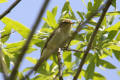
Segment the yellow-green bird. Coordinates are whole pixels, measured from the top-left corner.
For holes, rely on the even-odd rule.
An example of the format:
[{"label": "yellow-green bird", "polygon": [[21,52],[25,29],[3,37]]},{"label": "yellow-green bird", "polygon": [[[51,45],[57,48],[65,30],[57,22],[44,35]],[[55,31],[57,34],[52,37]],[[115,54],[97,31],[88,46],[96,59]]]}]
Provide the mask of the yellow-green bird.
[{"label": "yellow-green bird", "polygon": [[41,57],[45,57],[44,58],[48,57],[52,54],[57,52],[59,48],[63,47],[69,38],[71,34],[71,29],[73,22],[71,20],[67,19],[63,20],[62,20],[59,25],[58,28],[56,28],[47,40],[47,41],[41,53]]}]

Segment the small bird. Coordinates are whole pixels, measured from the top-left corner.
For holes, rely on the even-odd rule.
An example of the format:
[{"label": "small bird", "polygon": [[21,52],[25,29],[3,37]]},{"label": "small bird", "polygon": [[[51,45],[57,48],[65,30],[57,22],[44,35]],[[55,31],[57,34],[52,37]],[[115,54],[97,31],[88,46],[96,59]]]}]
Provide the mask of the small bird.
[{"label": "small bird", "polygon": [[65,47],[64,46],[65,44],[69,38],[71,34],[70,31],[71,33],[71,29],[73,22],[71,20],[68,19],[62,20],[59,25],[58,28],[56,28],[47,40],[47,41],[43,49],[42,48],[41,57],[45,57],[43,58],[50,56],[52,54],[57,52],[59,48]]}]

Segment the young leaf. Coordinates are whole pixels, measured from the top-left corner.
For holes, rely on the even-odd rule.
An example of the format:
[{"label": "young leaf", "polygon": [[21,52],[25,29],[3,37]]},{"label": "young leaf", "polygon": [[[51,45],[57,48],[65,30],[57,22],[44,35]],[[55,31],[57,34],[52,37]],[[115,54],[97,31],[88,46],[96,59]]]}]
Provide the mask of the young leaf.
[{"label": "young leaf", "polygon": [[88,66],[86,72],[85,71],[85,76],[86,80],[93,79],[95,67],[95,62],[93,60],[95,59],[93,59]]},{"label": "young leaf", "polygon": [[81,12],[77,11],[77,13],[80,17],[83,22],[84,19],[83,14]]},{"label": "young leaf", "polygon": [[99,60],[99,64],[104,67],[110,69],[115,69],[117,67],[112,64],[104,60]]},{"label": "young leaf", "polygon": [[57,23],[55,19],[55,15],[51,12],[47,10],[47,18],[43,18],[44,22],[45,20],[47,24],[54,29],[55,28],[57,27]]},{"label": "young leaf", "polygon": [[116,0],[112,0],[112,5],[116,10]]},{"label": "young leaf", "polygon": [[52,9],[52,13],[55,17],[57,13],[58,6],[56,6]]},{"label": "young leaf", "polygon": [[66,50],[63,54],[63,56],[64,62],[68,69],[70,69],[72,66],[72,61],[71,63],[72,57],[71,52],[67,51]]},{"label": "young leaf", "polygon": [[13,26],[5,26],[2,33],[1,34],[1,40],[3,43],[7,41],[9,38],[11,33],[12,34],[11,32],[12,28],[12,27]]},{"label": "young leaf", "polygon": [[111,31],[115,31],[113,30],[118,31],[120,29],[120,25],[119,27],[120,23],[120,22],[117,22],[116,24],[105,29],[105,31],[110,32]]},{"label": "young leaf", "polygon": [[116,38],[117,41],[120,41],[120,31]]},{"label": "young leaf", "polygon": [[113,50],[113,52],[117,60],[120,61],[120,51]]},{"label": "young leaf", "polygon": [[7,17],[4,17],[4,19],[3,17],[1,21],[7,26],[11,27],[16,31],[24,38],[26,39],[28,36],[30,32],[30,29],[25,26],[22,24]]},{"label": "young leaf", "polygon": [[0,3],[8,2],[8,0],[0,0]]},{"label": "young leaf", "polygon": [[38,63],[37,62],[37,59],[30,57],[26,57],[26,59],[34,64]]},{"label": "young leaf", "polygon": [[111,45],[107,47],[111,49],[113,50],[120,51],[120,46],[115,45]]},{"label": "young leaf", "polygon": [[94,75],[93,80],[106,80],[106,78],[102,75],[98,73],[95,72]]},{"label": "young leaf", "polygon": [[69,13],[69,5],[70,5],[69,1],[66,1],[62,9],[62,13],[65,13],[63,12]]}]

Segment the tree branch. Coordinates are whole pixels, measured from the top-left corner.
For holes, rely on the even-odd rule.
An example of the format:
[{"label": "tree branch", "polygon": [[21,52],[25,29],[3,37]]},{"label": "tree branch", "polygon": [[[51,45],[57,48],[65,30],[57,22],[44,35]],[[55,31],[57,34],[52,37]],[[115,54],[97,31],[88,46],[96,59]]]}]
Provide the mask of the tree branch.
[{"label": "tree branch", "polygon": [[111,4],[111,1],[113,0],[108,0],[105,7],[102,12],[102,15],[101,15],[99,20],[93,33],[91,36],[90,42],[89,42],[86,50],[84,55],[83,56],[83,57],[80,63],[79,68],[78,68],[76,73],[73,79],[73,80],[77,80],[78,77],[80,73],[85,62],[85,61],[90,49],[91,49],[92,45],[93,42],[96,35],[101,24],[104,18],[107,11]]},{"label": "tree branch", "polygon": [[57,56],[58,56],[58,60],[59,72],[59,80],[63,80],[62,73],[62,67],[61,54],[61,49],[59,48]]},{"label": "tree branch", "polygon": [[0,20],[10,12],[21,0],[16,0],[11,6],[0,15]]},{"label": "tree branch", "polygon": [[41,21],[43,14],[44,13],[49,2],[49,0],[45,0],[44,4],[43,4],[42,8],[39,13],[37,18],[32,28],[32,31],[31,31],[25,44],[23,47],[21,52],[19,56],[18,55],[18,59],[17,59],[14,67],[10,76],[10,80],[15,80],[16,78],[17,72],[18,74],[18,69],[20,65],[21,61],[22,63],[22,59],[23,59],[25,54],[27,50],[29,45],[34,33]]},{"label": "tree branch", "polygon": [[8,79],[8,73],[6,64],[4,63],[3,56],[2,48],[2,44],[0,42],[0,67],[2,71],[4,78],[6,80]]}]

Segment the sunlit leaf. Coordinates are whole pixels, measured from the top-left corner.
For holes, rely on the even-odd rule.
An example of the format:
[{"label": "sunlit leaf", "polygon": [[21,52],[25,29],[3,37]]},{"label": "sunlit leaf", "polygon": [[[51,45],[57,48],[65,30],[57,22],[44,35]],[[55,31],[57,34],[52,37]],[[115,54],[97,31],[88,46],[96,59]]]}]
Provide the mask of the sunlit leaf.
[{"label": "sunlit leaf", "polygon": [[37,62],[37,59],[30,57],[26,57],[26,59],[34,64],[38,63]]},{"label": "sunlit leaf", "polygon": [[106,80],[106,78],[102,75],[98,73],[95,72],[94,75],[93,80]]},{"label": "sunlit leaf", "polygon": [[107,47],[114,50],[120,51],[120,46],[115,45],[111,45]]},{"label": "sunlit leaf", "polygon": [[93,79],[95,67],[95,64],[94,59],[93,59],[88,66],[86,72],[85,71],[85,76],[86,80]]},{"label": "sunlit leaf", "polygon": [[56,16],[57,12],[58,6],[55,6],[52,10],[53,15]]},{"label": "sunlit leaf", "polygon": [[8,2],[8,0],[0,0],[0,3]]},{"label": "sunlit leaf", "polygon": [[117,41],[120,41],[120,31],[116,38]]},{"label": "sunlit leaf", "polygon": [[53,13],[48,10],[47,11],[47,18],[43,18],[44,22],[45,20],[46,22],[49,26],[53,28],[57,27],[57,22],[56,22],[54,13]]},{"label": "sunlit leaf", "polygon": [[99,60],[99,64],[104,67],[110,69],[115,69],[117,67],[107,61],[103,60]]},{"label": "sunlit leaf", "polygon": [[120,22],[117,22],[116,24],[105,29],[105,31],[109,31],[107,32],[114,31],[118,31],[120,28]]},{"label": "sunlit leaf", "polygon": [[64,62],[67,67],[67,68],[71,68],[72,66],[72,61],[71,63],[72,57],[71,52],[69,51],[65,51],[63,54],[63,56]]},{"label": "sunlit leaf", "polygon": [[7,17],[3,17],[5,18],[1,18],[3,19],[1,20],[5,25],[9,27],[9,26],[13,28],[11,29],[13,29],[19,33],[23,38],[27,38],[30,32],[30,29],[25,26],[22,24]]},{"label": "sunlit leaf", "polygon": [[113,50],[113,52],[117,60],[120,61],[120,51]]},{"label": "sunlit leaf", "polygon": [[6,25],[4,28],[2,33],[1,34],[1,40],[3,43],[7,41],[12,33],[11,34],[12,26],[10,26]]}]

